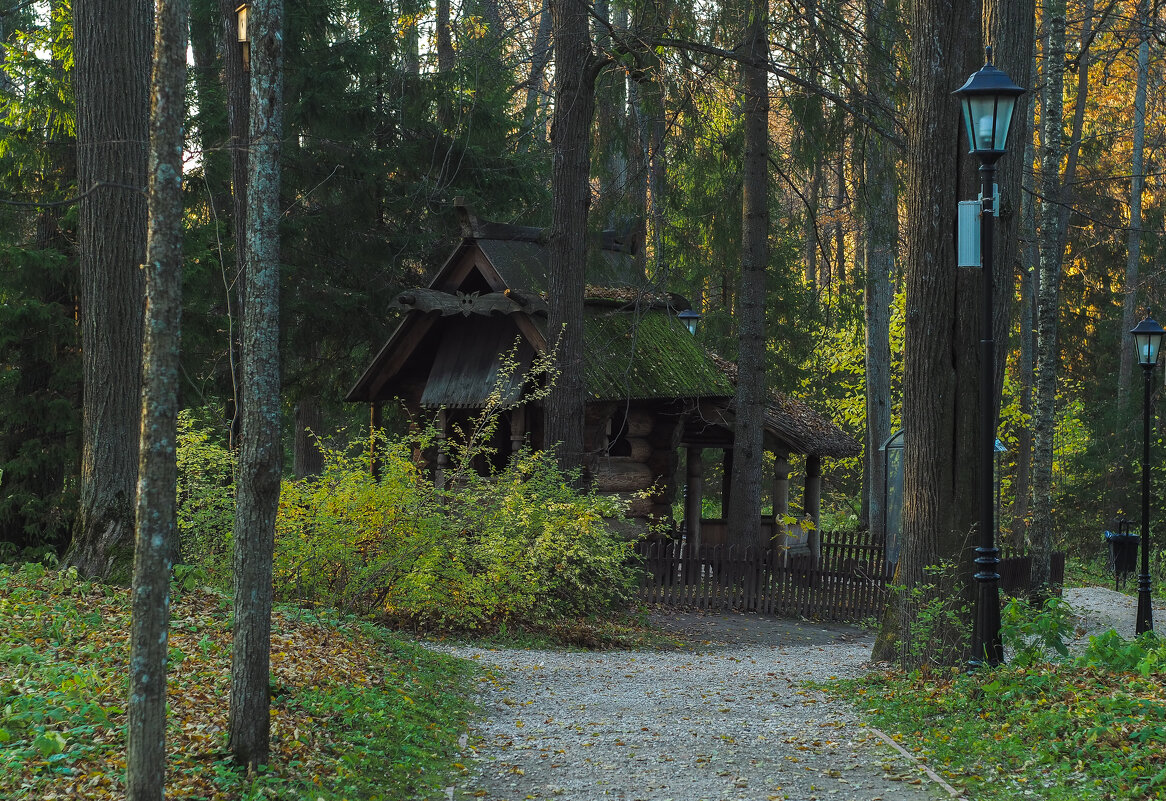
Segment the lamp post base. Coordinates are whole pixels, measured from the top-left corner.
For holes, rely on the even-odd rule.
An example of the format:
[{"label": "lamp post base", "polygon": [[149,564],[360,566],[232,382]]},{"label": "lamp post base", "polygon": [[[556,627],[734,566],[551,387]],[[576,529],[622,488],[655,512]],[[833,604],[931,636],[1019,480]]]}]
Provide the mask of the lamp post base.
[{"label": "lamp post base", "polygon": [[1138,580],[1138,600],[1135,633],[1139,635],[1153,630],[1153,617],[1151,601],[1151,576],[1146,573],[1140,573]]},{"label": "lamp post base", "polygon": [[997,569],[999,562],[999,548],[979,546],[976,550],[977,557],[975,561],[979,571],[973,576],[976,582],[976,596],[971,658],[968,665],[974,668],[983,665],[998,666],[1004,662],[1003,648],[1000,635],[1001,623],[999,596],[999,576]]}]

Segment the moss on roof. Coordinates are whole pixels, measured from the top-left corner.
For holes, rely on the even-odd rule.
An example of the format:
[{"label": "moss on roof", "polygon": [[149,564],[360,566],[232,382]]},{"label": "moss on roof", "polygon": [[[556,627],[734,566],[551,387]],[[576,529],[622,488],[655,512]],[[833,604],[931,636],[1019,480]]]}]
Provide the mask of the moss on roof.
[{"label": "moss on roof", "polygon": [[685,398],[730,397],[734,391],[732,384],[674,315],[664,310],[625,309],[589,304],[585,309],[584,330],[584,353],[585,385],[589,400],[639,400]]}]

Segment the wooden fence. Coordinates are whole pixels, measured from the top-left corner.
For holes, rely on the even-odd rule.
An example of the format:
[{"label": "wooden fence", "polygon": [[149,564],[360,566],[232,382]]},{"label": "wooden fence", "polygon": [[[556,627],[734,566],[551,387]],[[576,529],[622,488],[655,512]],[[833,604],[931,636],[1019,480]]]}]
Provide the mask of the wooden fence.
[{"label": "wooden fence", "polygon": [[[857,622],[882,615],[889,581],[883,546],[871,544],[867,532],[822,533],[821,558],[816,567],[808,555],[796,555],[780,550],[763,550],[731,545],[702,546],[698,555],[678,541],[640,543],[636,548],[646,570],[639,597],[646,603],[685,609],[747,611],[831,621]],[[1005,554],[999,566],[1001,592],[1006,595],[1021,595],[1027,593],[1032,557]],[[1051,580],[1055,586],[1063,582],[1065,553],[1053,553]]]},{"label": "wooden fence", "polygon": [[640,597],[647,603],[690,609],[747,611],[825,620],[855,622],[882,614],[887,582],[884,548],[870,543],[869,534],[856,532],[826,533],[822,536],[821,559],[815,567],[810,557],[772,549],[761,550],[731,545],[702,546],[696,555],[678,541],[641,543],[637,548],[647,570]]},{"label": "wooden fence", "polygon": [[[1009,596],[1024,596],[1029,592],[1031,577],[1032,557],[1027,555],[1014,555],[1006,551],[1002,555],[998,571],[1001,577],[1000,588],[1002,593]],[[1050,582],[1055,588],[1064,584],[1065,562],[1065,552],[1054,552],[1051,556]]]}]

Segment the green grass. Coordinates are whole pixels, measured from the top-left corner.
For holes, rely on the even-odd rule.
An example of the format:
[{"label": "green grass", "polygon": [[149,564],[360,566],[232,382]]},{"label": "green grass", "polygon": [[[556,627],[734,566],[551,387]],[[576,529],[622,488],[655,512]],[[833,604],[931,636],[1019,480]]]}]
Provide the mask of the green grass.
[{"label": "green grass", "polygon": [[[378,627],[335,616],[323,617],[284,608],[273,615],[272,762],[256,775],[248,776],[232,766],[225,748],[230,647],[229,608],[223,595],[199,590],[178,595],[173,606],[168,680],[167,791],[168,798],[231,799],[389,799],[442,798],[461,772],[458,741],[470,712],[467,689],[477,673],[470,663],[434,653],[400,639]],[[129,618],[128,591],[80,582],[74,575],[29,565],[16,569],[0,566],[0,799],[117,798],[123,797]]]},{"label": "green grass", "polygon": [[1042,613],[1010,605],[1005,611],[1005,641],[1017,647],[1011,664],[992,669],[871,673],[859,679],[835,682],[829,687],[864,710],[871,723],[884,730],[955,785],[977,799],[1046,799],[1050,801],[1117,801],[1166,798],[1166,643],[1149,634],[1130,642],[1111,632],[1092,638],[1082,656],[1049,659],[1037,643],[1058,640],[1070,620],[1061,604],[1048,604]]}]

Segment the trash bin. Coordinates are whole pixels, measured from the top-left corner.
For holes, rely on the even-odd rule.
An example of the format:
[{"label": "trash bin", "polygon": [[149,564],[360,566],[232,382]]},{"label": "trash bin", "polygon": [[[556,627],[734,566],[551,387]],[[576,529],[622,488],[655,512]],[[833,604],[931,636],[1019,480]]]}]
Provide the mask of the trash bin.
[{"label": "trash bin", "polygon": [[1115,589],[1123,584],[1127,576],[1136,571],[1140,535],[1132,533],[1132,522],[1127,520],[1121,520],[1118,524],[1118,531],[1105,531],[1104,536],[1109,548],[1109,566],[1113,570],[1115,578]]}]

